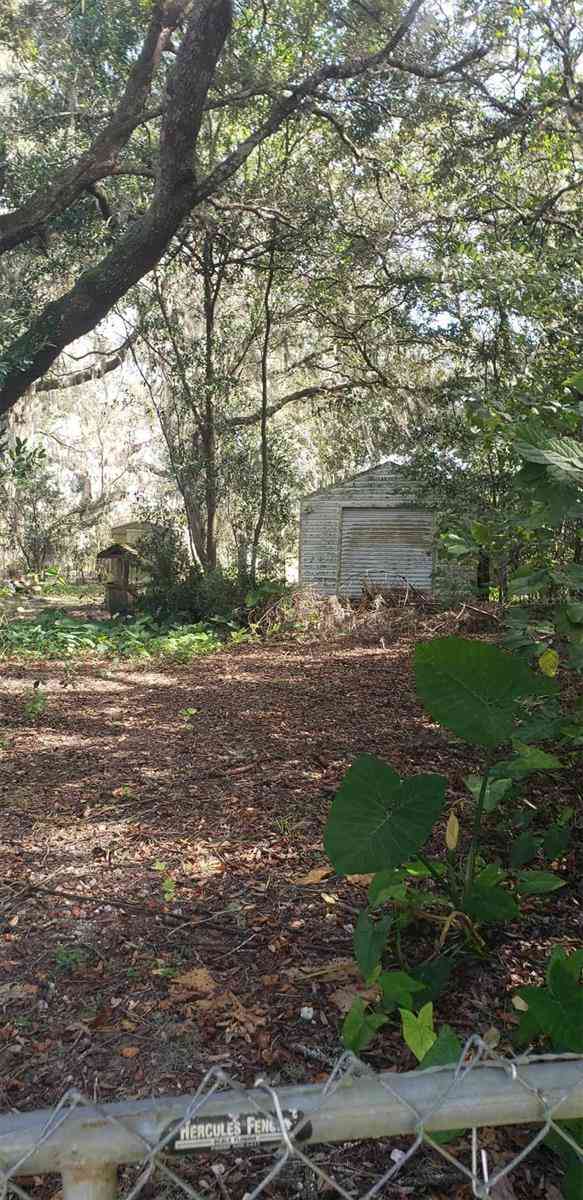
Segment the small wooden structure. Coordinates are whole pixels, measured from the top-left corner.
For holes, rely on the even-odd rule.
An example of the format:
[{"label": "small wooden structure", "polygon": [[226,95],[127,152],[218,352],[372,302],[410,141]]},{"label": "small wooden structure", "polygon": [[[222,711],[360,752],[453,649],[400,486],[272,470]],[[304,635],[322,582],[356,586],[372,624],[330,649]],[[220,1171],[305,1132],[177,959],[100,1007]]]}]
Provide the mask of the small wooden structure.
[{"label": "small wooden structure", "polygon": [[143,574],[140,570],[141,561],[137,549],[121,543],[114,543],[98,553],[97,558],[98,567],[104,566],[107,570],[107,576],[105,582],[105,602],[111,615],[128,612],[133,608],[138,594],[138,585]]},{"label": "small wooden structure", "polygon": [[140,588],[147,576],[147,570],[137,547],[139,541],[153,528],[147,522],[131,522],[111,528],[112,544],[97,554],[98,568],[105,568],[106,573],[105,586],[105,603],[111,615],[127,613],[133,609]]},{"label": "small wooden structure", "polygon": [[413,485],[407,481],[405,468],[387,461],[337,485],[322,489],[302,498],[300,514],[299,578],[301,584],[310,585],[321,594],[354,598],[360,595],[364,587],[392,590],[410,588],[427,593],[432,588],[434,515],[416,502]]}]

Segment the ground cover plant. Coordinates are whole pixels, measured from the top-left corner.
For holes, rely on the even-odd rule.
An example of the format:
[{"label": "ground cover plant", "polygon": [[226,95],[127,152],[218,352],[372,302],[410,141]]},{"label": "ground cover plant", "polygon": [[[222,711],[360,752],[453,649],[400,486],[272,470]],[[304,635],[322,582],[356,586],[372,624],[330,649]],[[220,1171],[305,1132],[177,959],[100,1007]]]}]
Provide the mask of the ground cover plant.
[{"label": "ground cover plant", "polygon": [[65,610],[49,609],[27,619],[4,621],[0,626],[0,656],[51,660],[92,655],[107,658],[166,658],[172,661],[186,663],[197,655],[212,653],[221,647],[222,640],[216,629],[203,622],[189,624],[167,623],[161,625],[148,616],[134,619],[88,619],[68,615]]},{"label": "ground cover plant", "polygon": [[[448,778],[440,774],[417,773],[401,779],[388,763],[366,753],[354,759],[333,801],[325,832],[325,848],[336,871],[346,875],[369,874],[368,906],[357,915],[353,938],[355,958],[368,994],[355,996],[344,1021],[342,1034],[345,1047],[361,1054],[394,1016],[399,1020],[405,1041],[423,1068],[458,1062],[463,1045],[451,1025],[435,1028],[434,1003],[448,987],[457,961],[464,953],[487,957],[491,951],[487,930],[520,920],[522,904],[536,898],[552,911],[553,895],[567,883],[558,870],[569,849],[572,807],[562,806],[552,821],[547,805],[539,805],[546,828],[533,829],[531,812],[520,799],[521,786],[530,775],[543,775],[572,765],[583,731],[580,709],[562,710],[555,678],[560,658],[544,643],[539,649],[537,673],[521,658],[488,643],[447,636],[418,644],[414,654],[416,690],[431,718],[463,740],[483,750],[481,774],[469,774],[464,781],[474,803],[451,806],[438,852],[428,855],[425,849],[437,825],[444,824]],[[552,954],[546,987],[524,987],[514,1002],[524,1012],[516,1040],[549,1039],[554,1048],[575,1052],[583,1050],[583,951],[567,957],[559,945]],[[565,1198],[581,1195],[583,1165],[577,1153],[555,1136],[550,1142],[566,1159]],[[431,956],[420,962],[416,953],[418,926],[429,921],[436,930]],[[486,826],[491,815],[506,832],[506,847],[488,847]],[[536,744],[538,736],[547,739],[551,731],[563,747],[563,758]],[[571,1121],[567,1127],[571,1137],[583,1147],[583,1124]]]},{"label": "ground cover plant", "polygon": [[[529,815],[519,796],[521,784],[530,774],[561,770],[566,764],[556,755],[534,744],[532,718],[548,702],[556,703],[558,685],[541,670],[535,674],[524,662],[488,643],[448,636],[416,646],[414,665],[417,691],[429,715],[462,739],[484,750],[484,764],[480,775],[469,774],[464,782],[474,801],[451,808],[444,831],[441,852],[429,858],[424,851],[436,824],[444,817],[448,779],[443,774],[415,774],[403,780],[388,764],[368,754],[357,758],[347,773],[333,803],[326,829],[325,846],[334,868],[342,874],[373,873],[368,893],[369,907],[358,915],[354,936],[355,955],[365,982],[380,987],[380,1008],[368,1013],[359,1000],[345,1019],[344,1040],[351,1050],[360,1051],[396,1010],[420,1009],[446,985],[453,963],[447,944],[454,932],[469,950],[480,955],[489,951],[483,928],[518,919],[522,900],[531,896],[549,897],[565,883],[558,873],[545,868],[547,862],[563,858],[569,848],[569,810],[563,810],[536,836],[524,818]],[[438,927],[437,948],[444,951],[416,968],[417,974],[381,970],[388,944],[407,967],[405,930],[425,918]],[[510,832],[506,852],[494,854],[485,846],[484,825],[493,813]],[[562,714],[567,761],[573,728],[580,737],[583,727]],[[548,670],[548,659],[540,662]]]}]

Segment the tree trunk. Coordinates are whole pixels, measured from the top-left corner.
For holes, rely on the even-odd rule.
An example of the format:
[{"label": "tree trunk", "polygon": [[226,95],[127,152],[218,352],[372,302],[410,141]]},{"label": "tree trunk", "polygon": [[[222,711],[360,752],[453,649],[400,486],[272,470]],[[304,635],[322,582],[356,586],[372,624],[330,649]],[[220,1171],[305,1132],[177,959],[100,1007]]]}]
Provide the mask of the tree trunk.
[{"label": "tree trunk", "polygon": [[480,549],[477,568],[477,585],[476,589],[478,598],[482,600],[489,600],[490,587],[491,581],[491,561],[490,556],[485,550]]},{"label": "tree trunk", "polygon": [[249,581],[248,550],[248,543],[245,537],[242,536],[237,545],[237,574],[238,582],[241,587],[245,587]]},{"label": "tree trunk", "polygon": [[209,571],[214,570],[217,564],[216,521],[217,501],[217,478],[214,397],[215,374],[214,367],[214,330],[215,304],[218,292],[213,286],[213,259],[211,234],[206,233],[203,249],[204,275],[205,358],[205,425],[204,434],[205,468],[206,530],[206,566]]},{"label": "tree trunk", "polygon": [[269,343],[272,320],[270,302],[270,297],[274,275],[274,248],[272,243],[269,260],[269,266],[264,299],[265,322],[261,361],[262,400],[261,407],[261,493],[260,508],[254,533],[251,557],[250,575],[252,584],[256,584],[258,549],[267,511],[269,472],[269,462],[267,429],[268,411],[268,373]]},{"label": "tree trunk", "polygon": [[119,237],[109,254],[81,275],[69,292],[48,304],[28,329],[10,345],[7,361],[11,364],[0,386],[0,412],[7,412],[33,383],[48,370],[65,347],[95,327],[123,295],[158,263],[171,239],[193,207],[196,192],[192,167],[195,149],[208,91],[231,24],[230,0],[200,0],[193,9],[168,82],[165,112],[161,128],[158,173],[152,201],[146,212]]}]

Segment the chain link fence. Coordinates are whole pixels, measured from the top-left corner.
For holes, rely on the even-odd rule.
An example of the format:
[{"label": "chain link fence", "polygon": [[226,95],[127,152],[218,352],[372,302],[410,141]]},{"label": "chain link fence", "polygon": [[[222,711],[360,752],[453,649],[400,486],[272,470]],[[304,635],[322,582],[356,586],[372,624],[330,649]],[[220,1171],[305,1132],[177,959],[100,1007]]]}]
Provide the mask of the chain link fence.
[{"label": "chain link fence", "polygon": [[[325,1080],[317,1085],[275,1087],[261,1077],[248,1089],[219,1068],[208,1071],[194,1095],[101,1105],[70,1089],[54,1109],[0,1117],[0,1182],[3,1192],[27,1200],[41,1195],[55,1197],[62,1187],[63,1200],[124,1200],[222,1196],[222,1200],[254,1200],[258,1196],[326,1195],[352,1200],[370,1200],[381,1193],[398,1197],[432,1195],[444,1177],[457,1187],[456,1196],[513,1197],[507,1181],[533,1157],[550,1134],[583,1169],[583,1150],[562,1122],[583,1117],[583,1057],[573,1055],[508,1058],[498,1054],[478,1036],[469,1038],[456,1065],[400,1074],[374,1071],[350,1054],[342,1054]],[[493,1157],[483,1139],[483,1129],[509,1125],[521,1127],[521,1149]],[[561,1184],[561,1159],[547,1153],[546,1176]],[[373,1154],[357,1157],[364,1141]]]}]

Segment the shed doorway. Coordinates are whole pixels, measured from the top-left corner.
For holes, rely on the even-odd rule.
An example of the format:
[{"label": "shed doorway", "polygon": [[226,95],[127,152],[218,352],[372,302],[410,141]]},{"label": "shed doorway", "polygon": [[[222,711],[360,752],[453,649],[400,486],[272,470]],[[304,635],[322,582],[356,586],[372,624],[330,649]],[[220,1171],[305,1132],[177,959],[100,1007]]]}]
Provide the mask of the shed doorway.
[{"label": "shed doorway", "polygon": [[433,522],[430,514],[412,507],[356,507],[342,506],[341,517],[338,591],[340,595],[353,596],[359,594],[365,580],[384,588],[402,588],[406,582],[422,591],[431,588]]}]

